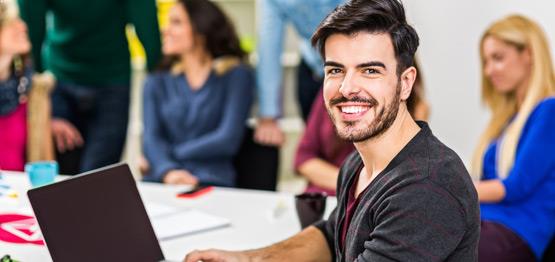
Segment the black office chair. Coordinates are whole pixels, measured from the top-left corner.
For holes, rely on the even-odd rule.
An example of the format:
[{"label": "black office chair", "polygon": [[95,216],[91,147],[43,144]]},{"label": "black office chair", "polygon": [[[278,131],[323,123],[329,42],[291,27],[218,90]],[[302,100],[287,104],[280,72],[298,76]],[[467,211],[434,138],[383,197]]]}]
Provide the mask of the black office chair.
[{"label": "black office chair", "polygon": [[554,262],[555,260],[555,236],[554,236],[551,241],[543,255],[542,262]]},{"label": "black office chair", "polygon": [[239,151],[234,160],[234,164],[237,173],[236,184],[238,188],[276,191],[279,161],[279,147],[266,146],[256,143],[253,138],[254,132],[253,128],[247,128]]}]

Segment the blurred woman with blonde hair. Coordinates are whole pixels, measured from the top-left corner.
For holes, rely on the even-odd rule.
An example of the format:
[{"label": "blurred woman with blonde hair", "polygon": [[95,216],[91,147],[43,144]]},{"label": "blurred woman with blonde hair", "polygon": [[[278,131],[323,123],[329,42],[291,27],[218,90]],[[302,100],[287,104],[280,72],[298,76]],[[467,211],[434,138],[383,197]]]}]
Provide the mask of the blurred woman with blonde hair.
[{"label": "blurred woman with blonde hair", "polygon": [[482,99],[492,112],[491,119],[478,144],[473,160],[472,174],[481,180],[476,185],[481,205],[482,228],[479,249],[479,261],[534,261],[540,259],[555,231],[555,163],[555,97],[555,79],[551,57],[546,38],[540,27],[528,18],[518,15],[512,15],[493,23],[483,35],[480,44],[480,51],[482,66]]}]

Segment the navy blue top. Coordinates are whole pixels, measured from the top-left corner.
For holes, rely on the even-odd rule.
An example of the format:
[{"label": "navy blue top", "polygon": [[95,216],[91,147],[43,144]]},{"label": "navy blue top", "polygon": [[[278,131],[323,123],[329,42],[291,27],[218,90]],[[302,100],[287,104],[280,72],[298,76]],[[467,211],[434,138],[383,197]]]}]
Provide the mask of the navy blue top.
[{"label": "navy blue top", "polygon": [[[540,259],[550,240],[555,234],[555,107],[555,98],[548,98],[541,102],[532,112],[525,125],[518,144],[514,164],[507,178],[502,180],[506,193],[505,197],[500,203],[484,203],[480,205],[482,219],[499,223],[509,228],[527,242],[537,259]],[[483,180],[498,179],[496,163],[499,140],[495,140],[489,147],[484,155]]]},{"label": "navy blue top", "polygon": [[203,86],[197,90],[192,90],[183,73],[177,75],[167,72],[150,74],[145,81],[144,96],[144,123],[143,146],[145,155],[151,166],[150,172],[145,176],[144,180],[161,182],[165,174],[171,169],[186,169],[198,178],[200,183],[224,186],[235,186],[235,171],[232,164],[232,158],[238,151],[245,129],[245,125],[253,99],[254,81],[252,70],[247,65],[239,65],[219,77],[212,71]]}]

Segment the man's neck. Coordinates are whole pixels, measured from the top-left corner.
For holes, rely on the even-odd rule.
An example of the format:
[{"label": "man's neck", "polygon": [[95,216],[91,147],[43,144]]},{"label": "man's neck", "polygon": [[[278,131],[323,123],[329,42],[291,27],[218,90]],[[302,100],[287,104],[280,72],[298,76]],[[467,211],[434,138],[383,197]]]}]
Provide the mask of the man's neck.
[{"label": "man's neck", "polygon": [[410,141],[420,130],[420,128],[412,118],[407,110],[400,110],[400,111],[396,119],[393,123],[385,132],[378,136],[362,142],[355,143],[355,147],[360,154],[364,165],[364,167],[359,177],[359,182],[356,191],[356,196],[381,172],[384,170],[391,161]]}]

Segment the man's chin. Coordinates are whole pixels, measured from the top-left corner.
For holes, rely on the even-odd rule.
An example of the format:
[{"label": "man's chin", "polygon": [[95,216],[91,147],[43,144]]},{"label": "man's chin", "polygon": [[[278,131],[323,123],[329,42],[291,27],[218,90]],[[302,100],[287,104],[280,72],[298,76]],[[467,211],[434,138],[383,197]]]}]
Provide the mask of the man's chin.
[{"label": "man's chin", "polygon": [[365,131],[367,130],[362,130],[353,126],[347,126],[338,131],[338,136],[342,139],[351,142],[359,142],[364,141],[366,136]]}]

